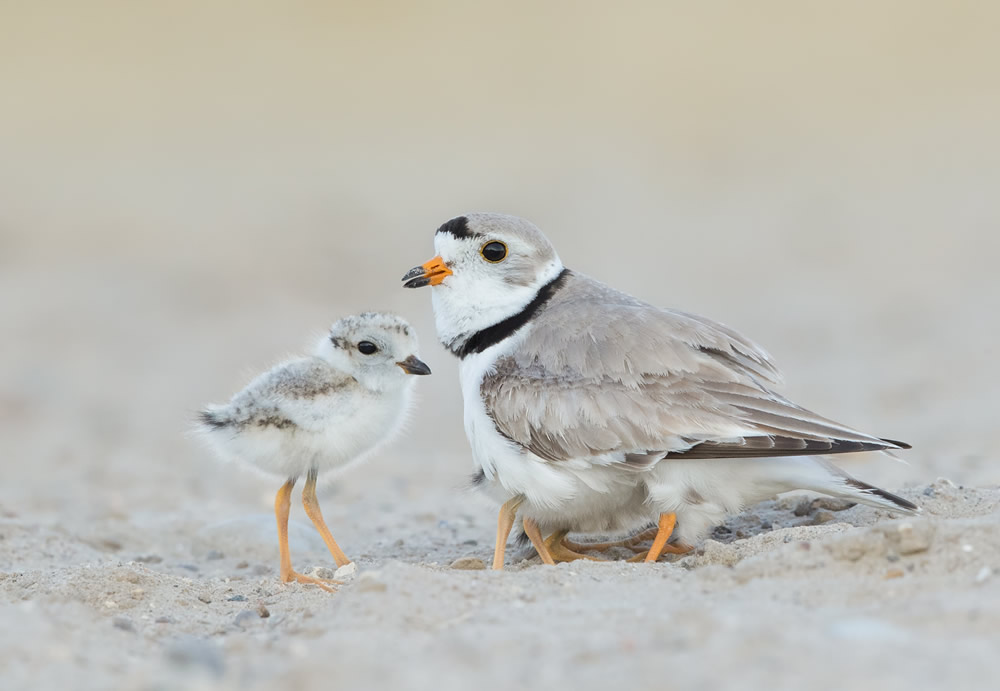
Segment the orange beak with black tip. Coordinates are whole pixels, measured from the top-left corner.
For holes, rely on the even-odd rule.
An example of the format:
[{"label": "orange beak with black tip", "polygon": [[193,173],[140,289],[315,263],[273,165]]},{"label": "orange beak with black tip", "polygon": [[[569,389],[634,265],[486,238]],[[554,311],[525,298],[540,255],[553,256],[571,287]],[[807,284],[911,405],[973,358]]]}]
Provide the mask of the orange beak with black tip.
[{"label": "orange beak with black tip", "polygon": [[416,288],[423,287],[428,285],[433,286],[439,285],[445,278],[453,273],[446,265],[443,259],[439,255],[420,266],[415,267],[406,273],[402,278],[405,288]]}]

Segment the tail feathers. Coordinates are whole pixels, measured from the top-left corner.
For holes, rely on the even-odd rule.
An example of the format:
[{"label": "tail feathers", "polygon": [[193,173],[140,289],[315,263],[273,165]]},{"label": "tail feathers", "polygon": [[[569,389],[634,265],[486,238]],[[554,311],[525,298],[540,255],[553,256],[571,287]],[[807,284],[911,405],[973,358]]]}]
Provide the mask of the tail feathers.
[{"label": "tail feathers", "polygon": [[911,514],[920,512],[920,508],[915,504],[887,491],[854,478],[845,478],[844,483],[852,490],[846,493],[860,502],[894,511]]},{"label": "tail feathers", "polygon": [[219,410],[209,408],[198,412],[197,416],[198,422],[206,428],[210,430],[218,430],[226,427],[231,424],[231,420]]}]

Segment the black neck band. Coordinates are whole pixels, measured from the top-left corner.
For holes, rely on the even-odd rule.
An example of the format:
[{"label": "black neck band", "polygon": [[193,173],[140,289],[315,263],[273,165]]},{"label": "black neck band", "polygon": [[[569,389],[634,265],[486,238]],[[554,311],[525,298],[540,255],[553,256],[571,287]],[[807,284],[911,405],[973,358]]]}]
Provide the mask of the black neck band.
[{"label": "black neck band", "polygon": [[570,272],[565,267],[555,278],[541,287],[533,300],[520,312],[498,323],[477,332],[471,336],[463,344],[450,348],[454,354],[463,359],[471,354],[480,353],[492,346],[506,339],[525,325],[552,297],[562,286]]}]

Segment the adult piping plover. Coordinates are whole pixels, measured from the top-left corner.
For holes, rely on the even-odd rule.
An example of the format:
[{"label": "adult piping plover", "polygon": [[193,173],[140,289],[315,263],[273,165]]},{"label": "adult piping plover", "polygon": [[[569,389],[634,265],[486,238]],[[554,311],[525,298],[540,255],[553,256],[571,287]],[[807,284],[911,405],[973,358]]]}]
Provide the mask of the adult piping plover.
[{"label": "adult piping plover", "polygon": [[351,563],[331,535],[322,516],[316,496],[316,483],[320,471],[341,470],[354,464],[392,437],[403,421],[411,399],[413,379],[408,375],[428,375],[431,371],[417,356],[418,344],[414,330],[400,317],[379,313],[367,313],[338,320],[316,346],[313,356],[283,362],[255,378],[246,388],[234,395],[229,404],[209,406],[199,414],[200,428],[216,450],[225,458],[242,461],[260,470],[287,479],[275,498],[280,556],[280,577],[283,582],[313,583],[329,591],[328,581],[297,573],[292,568],[288,545],[288,522],[292,489],[300,475],[307,475],[302,497],[304,509],[324,540],[338,567]]},{"label": "adult piping plover", "polygon": [[[453,219],[438,228],[433,242],[438,256],[404,275],[405,287],[431,286],[436,327],[441,343],[459,358],[466,432],[479,470],[477,480],[501,503],[493,568],[502,568],[506,540],[519,512],[525,532],[545,562],[579,557],[562,542],[567,532],[624,532],[658,521],[654,544],[645,559],[652,562],[664,551],[683,552],[714,523],[751,502],[793,489],[807,489],[896,511],[917,511],[912,503],[853,478],[831,464],[808,455],[909,448],[907,444],[863,434],[801,408],[771,390],[781,377],[767,353],[737,332],[700,316],[656,307],[564,267],[549,240],[529,221],[501,214],[475,213]],[[667,545],[677,521],[680,545]]]}]

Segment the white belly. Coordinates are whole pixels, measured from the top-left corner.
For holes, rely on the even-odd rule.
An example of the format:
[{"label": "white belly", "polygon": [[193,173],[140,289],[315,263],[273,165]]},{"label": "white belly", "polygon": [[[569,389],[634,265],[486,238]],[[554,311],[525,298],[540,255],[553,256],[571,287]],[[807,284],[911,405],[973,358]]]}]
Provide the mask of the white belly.
[{"label": "white belly", "polygon": [[460,365],[460,378],[464,401],[465,428],[475,462],[485,476],[484,488],[491,497],[502,503],[516,496],[524,497],[524,502],[518,510],[518,516],[535,518],[544,534],[563,529],[575,532],[612,533],[629,531],[650,523],[650,509],[644,502],[646,491],[639,474],[614,465],[601,464],[599,459],[576,459],[564,461],[547,461],[511,442],[498,433],[484,406],[480,392],[481,381],[497,358],[516,345],[510,340],[480,353],[468,356]]},{"label": "white belly", "polygon": [[[248,427],[226,443],[222,450],[235,461],[241,462],[265,473],[287,478],[304,476],[309,469],[317,469],[326,480],[360,462],[395,435],[403,421],[409,395],[408,390],[392,396],[382,395],[377,401],[360,399],[354,407],[347,407],[340,401],[328,406],[321,399],[300,402],[314,423],[311,429],[299,427]],[[214,434],[228,434],[225,429]]]}]

